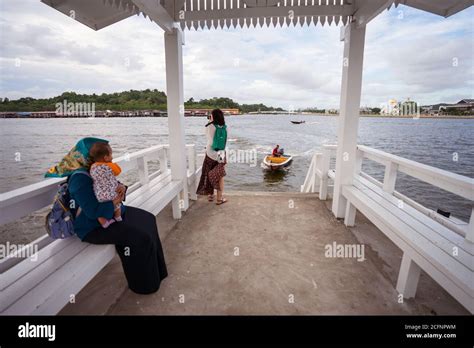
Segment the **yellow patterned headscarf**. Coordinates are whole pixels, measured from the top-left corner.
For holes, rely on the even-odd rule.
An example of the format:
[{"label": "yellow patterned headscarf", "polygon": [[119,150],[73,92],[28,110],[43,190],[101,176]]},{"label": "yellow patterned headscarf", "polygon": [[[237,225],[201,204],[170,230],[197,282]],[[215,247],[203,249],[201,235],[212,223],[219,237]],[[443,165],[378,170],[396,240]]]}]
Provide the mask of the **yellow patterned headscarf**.
[{"label": "yellow patterned headscarf", "polygon": [[108,143],[108,141],[103,139],[88,137],[89,138],[84,138],[79,141],[60,162],[60,163],[50,168],[45,175],[45,177],[63,177],[71,175],[74,171],[79,170],[88,170],[91,164],[89,153],[90,149],[94,143],[99,142],[103,142]]}]

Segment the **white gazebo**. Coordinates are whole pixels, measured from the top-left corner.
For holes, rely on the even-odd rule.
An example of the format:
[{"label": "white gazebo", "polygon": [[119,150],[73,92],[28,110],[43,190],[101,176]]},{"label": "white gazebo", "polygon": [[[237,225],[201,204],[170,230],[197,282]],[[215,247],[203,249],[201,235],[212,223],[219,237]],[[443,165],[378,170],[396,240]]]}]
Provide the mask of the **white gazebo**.
[{"label": "white gazebo", "polygon": [[[366,25],[384,10],[401,4],[442,16],[448,17],[471,6],[474,0],[208,0],[41,0],[46,4],[94,30],[98,30],[134,15],[142,14],[164,30],[169,146],[157,146],[132,154],[132,161],[139,169],[140,182],[136,184],[136,191],[132,192],[131,203],[156,214],[169,202],[173,201],[173,216],[178,219],[189,204],[188,197],[194,199],[195,183],[200,171],[196,167],[193,147],[185,144],[184,124],[183,75],[183,31],[257,26],[340,25],[344,46],[337,146],[326,146],[321,154],[315,154],[302,189],[305,192],[319,192],[319,198],[324,201],[328,194],[328,180],[334,180],[332,211],[337,218],[345,218],[346,226],[353,226],[357,208],[403,252],[396,290],[406,298],[414,297],[420,273],[422,269],[467,309],[474,313],[474,212],[469,222],[460,222],[445,218],[395,191],[396,172],[401,172],[470,200],[474,200],[473,179],[421,164],[357,144]],[[79,241],[70,240],[52,241],[43,238],[39,241],[41,262],[34,264],[25,259],[9,258],[0,262],[0,271],[8,273],[0,290],[5,295],[0,303],[0,313],[12,314],[31,313],[57,313],[68,301],[69,291],[79,291],[116,255],[113,246],[87,246]],[[4,214],[0,218],[0,224],[8,223],[48,205],[60,180],[50,180],[0,195],[0,201]],[[385,165],[385,176],[382,183],[360,171],[363,157]],[[146,162],[151,156],[160,158],[161,173],[149,174]],[[331,153],[336,155],[336,167],[330,170]],[[170,159],[170,172],[167,167],[167,153]],[[122,159],[121,165],[127,167],[129,162]],[[87,264],[77,268],[78,260]]]}]

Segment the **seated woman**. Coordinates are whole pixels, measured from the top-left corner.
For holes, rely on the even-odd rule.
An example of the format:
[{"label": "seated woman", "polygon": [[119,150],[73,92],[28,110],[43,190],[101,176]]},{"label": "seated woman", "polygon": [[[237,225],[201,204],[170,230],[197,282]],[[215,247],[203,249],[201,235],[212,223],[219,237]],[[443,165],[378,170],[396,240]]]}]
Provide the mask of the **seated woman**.
[{"label": "seated woman", "polygon": [[[84,138],[78,142],[74,148],[68,153],[58,165],[51,168],[45,176],[50,177],[69,177],[69,192],[77,210],[77,214],[74,223],[74,231],[82,241],[94,244],[114,244],[120,257],[129,288],[133,291],[140,294],[149,294],[155,292],[159,289],[161,282],[168,275],[163,252],[154,215],[141,209],[121,205],[122,221],[116,222],[105,228],[100,225],[98,218],[103,217],[111,220],[114,215],[114,207],[120,204],[124,198],[125,190],[123,185],[117,186],[117,196],[113,201],[98,202],[93,187],[93,181],[88,171],[91,165],[90,150],[96,142],[109,143],[105,140],[94,138]],[[81,172],[86,175],[70,175]]]}]

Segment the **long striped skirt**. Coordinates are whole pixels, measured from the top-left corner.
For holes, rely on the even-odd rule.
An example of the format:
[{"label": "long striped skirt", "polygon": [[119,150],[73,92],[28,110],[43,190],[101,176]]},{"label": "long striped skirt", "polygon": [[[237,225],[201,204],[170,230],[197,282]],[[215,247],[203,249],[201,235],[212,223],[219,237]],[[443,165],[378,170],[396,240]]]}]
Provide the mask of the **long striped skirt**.
[{"label": "long striped skirt", "polygon": [[210,195],[214,193],[214,189],[218,190],[220,189],[219,184],[220,179],[226,175],[225,168],[225,163],[220,163],[212,159],[206,155],[203,164],[202,168],[202,172],[199,184],[196,193],[200,195]]}]

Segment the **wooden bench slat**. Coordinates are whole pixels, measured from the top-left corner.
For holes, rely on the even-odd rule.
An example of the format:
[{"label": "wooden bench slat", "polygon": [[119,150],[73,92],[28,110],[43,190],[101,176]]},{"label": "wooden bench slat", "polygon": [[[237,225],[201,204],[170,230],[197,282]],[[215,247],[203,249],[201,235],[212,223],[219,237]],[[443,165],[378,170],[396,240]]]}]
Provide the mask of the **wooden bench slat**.
[{"label": "wooden bench slat", "polygon": [[469,273],[472,273],[470,277],[458,280],[451,272],[446,271],[446,267],[440,267],[440,263],[435,260],[433,264],[433,258],[428,258],[426,253],[420,252],[420,250],[410,242],[401,237],[399,233],[394,232],[393,222],[390,218],[390,213],[386,212],[383,216],[377,213],[377,204],[353,186],[343,186],[343,195],[356,206],[359,211],[364,215],[405,253],[413,260],[439,284],[472,313],[474,313],[474,296],[472,272],[469,272],[467,268],[458,263],[463,268]]},{"label": "wooden bench slat", "polygon": [[[47,259],[36,267],[30,267],[30,264],[36,263],[26,259],[21,265],[26,265],[30,270],[28,273],[22,274],[20,278],[15,278],[16,274],[15,273],[17,266],[10,270],[8,277],[8,286],[2,290],[2,297],[0,301],[0,311],[4,311],[8,306],[29,291],[37,286],[46,278],[63,267],[63,265],[87,248],[89,244],[81,242],[78,238],[74,238],[75,240]],[[81,267],[79,263],[77,267]]]},{"label": "wooden bench slat", "polygon": [[19,263],[25,259],[25,257],[18,257],[16,256],[21,255],[22,251],[29,247],[30,244],[38,247],[38,251],[42,249],[51,243],[56,241],[48,236],[50,235],[45,234],[32,242],[26,245],[22,248],[17,253],[6,255],[8,256],[0,260],[0,274],[5,272],[12,267]]},{"label": "wooden bench slat", "polygon": [[343,194],[351,201],[358,201],[354,205],[362,212],[360,207],[364,206],[379,215],[383,214],[383,218],[385,225],[389,227],[392,232],[396,231],[395,234],[404,241],[404,245],[398,245],[400,240],[393,240],[404,252],[408,246],[428,261],[434,267],[443,273],[471,296],[474,292],[474,284],[473,272],[467,267],[453,257],[448,255],[442,250],[425,237],[419,234],[408,224],[393,214],[393,212],[385,209],[381,209],[380,203],[375,201],[369,196],[354,186],[343,186]]},{"label": "wooden bench slat", "polygon": [[168,172],[167,174],[161,175],[152,180],[148,183],[144,185],[137,189],[129,195],[124,203],[126,205],[138,207],[144,202],[153,197],[156,192],[164,185],[171,181],[171,176]]},{"label": "wooden bench slat", "polygon": [[114,245],[93,245],[85,243],[86,248],[81,252],[62,265],[60,269],[52,273],[36,286],[5,310],[2,314],[11,315],[42,315],[56,313],[68,303],[71,294],[76,295],[106,264],[112,260],[115,255],[115,249]]},{"label": "wooden bench slat", "polygon": [[156,193],[161,197],[155,200],[151,199],[140,207],[145,210],[150,212],[155,215],[165,207],[182,189],[182,184],[176,181],[172,181]]},{"label": "wooden bench slat", "polygon": [[17,281],[30,272],[41,265],[53,256],[59,253],[66,248],[67,248],[72,244],[79,239],[76,237],[72,237],[61,240],[57,240],[51,243],[46,246],[35,255],[36,261],[31,260],[31,258],[25,259],[14,267],[7,270],[3,273],[1,279],[0,290],[4,290],[6,288],[11,285],[12,282]]},{"label": "wooden bench slat", "polygon": [[[383,190],[367,180],[359,177],[354,180],[354,185],[362,190],[367,189],[371,191],[363,191],[380,203],[385,209],[390,210],[393,214],[397,214],[401,220],[409,219],[411,225],[416,231],[424,236],[445,251],[449,256],[454,257],[453,252],[453,247],[458,247],[458,256],[456,256],[464,265],[474,270],[472,251],[472,246],[467,243],[463,237],[445,227],[408,205],[404,205],[403,209],[398,207],[398,199]],[[379,201],[377,197],[381,198]]]},{"label": "wooden bench slat", "polygon": [[[410,198],[402,195],[398,192],[402,197],[396,195],[392,195],[384,191],[377,181],[366,174],[364,172],[363,175],[356,177],[356,179],[376,192],[379,193],[388,200],[398,207],[398,203],[403,200],[404,204],[404,209],[419,221],[435,231],[437,233],[444,238],[448,236],[457,246],[463,249],[470,254],[474,256],[474,244],[466,240],[464,236],[460,234],[459,230],[453,230],[442,222],[435,219],[424,211],[417,208],[418,203]],[[459,226],[466,226],[467,228],[468,223],[454,217],[448,218],[438,214],[444,221],[450,221],[451,224]],[[435,212],[430,209],[426,208],[427,211]],[[404,200],[408,200],[405,203]]]}]

